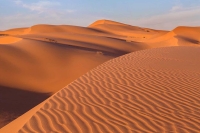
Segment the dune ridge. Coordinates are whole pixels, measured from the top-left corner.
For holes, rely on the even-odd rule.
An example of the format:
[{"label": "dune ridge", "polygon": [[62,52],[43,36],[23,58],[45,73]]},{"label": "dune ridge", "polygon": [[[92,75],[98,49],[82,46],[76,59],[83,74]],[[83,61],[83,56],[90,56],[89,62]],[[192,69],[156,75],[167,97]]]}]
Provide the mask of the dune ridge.
[{"label": "dune ridge", "polygon": [[[48,99],[43,104],[23,126],[12,130],[19,133],[32,132],[75,132],[73,133],[111,132],[115,133],[120,132],[138,132],[158,133],[163,132],[192,133],[196,133],[200,132],[199,121],[200,100],[199,102],[200,90],[199,91],[200,82],[200,71],[199,69],[200,65],[198,56],[200,51],[200,47],[192,47],[181,46],[175,47],[160,48],[140,51],[125,55],[111,60],[97,67],[79,78],[58,92]],[[0,130],[3,133],[9,129],[9,125]]]},{"label": "dune ridge", "polygon": [[[6,103],[10,105],[23,105],[20,107],[14,106],[10,107],[4,102],[0,102],[0,128],[10,122],[38,104],[48,97],[52,95],[65,86],[72,82],[85,73],[99,65],[109,60],[125,54],[142,50],[161,47],[182,46],[200,46],[200,37],[199,39],[200,27],[188,27],[184,26],[178,27],[170,31],[157,30],[135,26],[133,26],[110,20],[99,20],[86,27],[68,25],[56,25],[40,24],[25,28],[17,28],[4,31],[0,31],[0,92],[1,94],[0,101],[7,99]],[[31,101],[29,106],[25,107],[30,97],[38,95],[39,98],[35,101]],[[153,53],[152,55],[156,55],[154,58],[159,60],[160,54]],[[17,96],[10,95],[6,92],[16,92]],[[192,64],[191,70],[193,67],[197,71],[199,71],[195,64]],[[191,56],[189,56],[182,59],[190,60]],[[172,68],[167,63],[165,68]],[[182,60],[174,60],[181,64]],[[152,74],[152,73],[148,76],[153,78]],[[165,60],[170,60],[171,59],[165,58]],[[25,120],[29,120],[28,116]],[[17,100],[12,100],[13,97]],[[27,97],[27,94],[31,96],[29,97]],[[181,70],[184,67],[180,67]],[[29,113],[30,116],[33,113]]]},{"label": "dune ridge", "polygon": [[93,27],[93,26],[105,24],[118,25],[125,25],[130,26],[130,25],[118,22],[110,20],[102,19],[103,20],[98,20],[89,25],[89,27]]},{"label": "dune ridge", "polygon": [[[0,91],[3,96],[8,91],[12,92],[13,89],[20,92],[15,98],[20,100],[12,100],[12,95],[6,95],[7,103],[11,105],[19,105],[22,100],[22,105],[26,105],[26,102],[29,98],[25,95],[30,94],[38,94],[38,96],[43,96],[44,98],[31,103],[32,107],[38,104],[48,97],[42,94],[53,94],[59,90],[91,69],[110,59],[114,58],[127,53],[148,48],[145,44],[135,42],[135,43],[126,42],[121,35],[115,35],[102,30],[92,28],[64,25],[48,25],[40,24],[27,28],[20,28],[12,29],[0,32]],[[10,107],[0,102],[0,128],[10,122],[30,109],[23,106],[19,107],[15,106],[10,111]],[[6,99],[0,96],[0,101],[4,101]],[[3,114],[7,114],[8,117],[4,117]],[[7,87],[7,91],[3,90]]]},{"label": "dune ridge", "polygon": [[108,32],[109,33],[111,33],[117,35],[126,36],[130,36],[139,37],[144,35],[148,36],[154,33],[155,34],[156,34],[158,30],[156,30],[145,28],[140,27],[136,26],[133,26],[126,24],[121,23],[112,21],[110,20],[99,20],[95,22],[88,26],[90,28],[96,29]]}]

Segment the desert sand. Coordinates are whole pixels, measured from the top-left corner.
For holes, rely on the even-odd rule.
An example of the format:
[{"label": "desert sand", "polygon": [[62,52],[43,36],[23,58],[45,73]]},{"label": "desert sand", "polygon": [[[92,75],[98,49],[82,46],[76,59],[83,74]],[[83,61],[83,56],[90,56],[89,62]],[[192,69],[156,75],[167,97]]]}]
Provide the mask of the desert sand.
[{"label": "desert sand", "polygon": [[15,132],[83,132],[87,133],[92,132],[190,132],[199,132],[200,119],[198,113],[200,102],[199,96],[200,88],[200,65],[199,61],[200,27],[178,27],[171,31],[156,30],[128,25],[108,20],[99,20],[86,27],[73,26],[67,25],[47,25],[41,24],[26,28],[18,28],[0,32],[0,107],[0,127],[3,127],[0,132],[4,133]]}]

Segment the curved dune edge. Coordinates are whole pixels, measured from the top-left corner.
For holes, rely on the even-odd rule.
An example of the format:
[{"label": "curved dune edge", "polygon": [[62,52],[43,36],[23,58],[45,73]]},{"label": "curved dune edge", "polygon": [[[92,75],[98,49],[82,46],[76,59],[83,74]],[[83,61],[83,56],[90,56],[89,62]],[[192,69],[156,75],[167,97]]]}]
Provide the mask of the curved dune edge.
[{"label": "curved dune edge", "polygon": [[4,34],[15,35],[19,35],[28,34],[29,33],[31,29],[29,28],[16,28],[7,30],[3,31],[0,31],[0,34]]},{"label": "curved dune edge", "polygon": [[15,37],[13,37],[7,36],[9,37],[0,37],[0,45],[3,44],[9,44],[17,42],[23,39]]},{"label": "curved dune edge", "polygon": [[118,22],[110,20],[102,19],[104,20],[98,20],[89,25],[88,27],[91,27],[103,24],[107,24],[118,25],[123,25],[128,26],[128,24],[125,24]]},{"label": "curved dune edge", "polygon": [[[33,110],[29,111],[29,116],[24,115],[11,123],[0,130],[1,133],[16,132],[22,133],[25,132],[72,132],[76,133],[81,132],[86,133],[95,132],[93,133],[102,132],[146,132],[150,133],[171,132],[185,133],[183,132],[198,133],[200,130],[199,123],[200,98],[199,100],[200,92],[200,65],[199,58],[200,48],[198,47],[193,47],[180,46],[174,47],[160,48],[135,52],[109,61],[99,66],[73,82],[66,87],[55,94]],[[13,126],[14,123],[18,123],[19,127]],[[23,119],[23,118],[28,121],[19,121]]]}]

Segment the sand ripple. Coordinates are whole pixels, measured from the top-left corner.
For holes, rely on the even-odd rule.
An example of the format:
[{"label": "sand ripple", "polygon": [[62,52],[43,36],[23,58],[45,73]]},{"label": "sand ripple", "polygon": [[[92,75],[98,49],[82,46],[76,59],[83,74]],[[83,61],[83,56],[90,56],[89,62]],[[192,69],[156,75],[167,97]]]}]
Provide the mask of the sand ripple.
[{"label": "sand ripple", "polygon": [[64,133],[70,132],[77,133],[115,133],[119,132],[124,133],[170,133],[174,132],[183,133],[196,133],[200,132],[200,68],[199,58],[200,48],[196,47],[171,47],[167,48],[161,48],[149,50],[146,50],[125,55],[105,63],[94,69],[78,79],[51,97],[38,112],[36,112],[28,122],[19,131],[19,133],[31,132]]}]

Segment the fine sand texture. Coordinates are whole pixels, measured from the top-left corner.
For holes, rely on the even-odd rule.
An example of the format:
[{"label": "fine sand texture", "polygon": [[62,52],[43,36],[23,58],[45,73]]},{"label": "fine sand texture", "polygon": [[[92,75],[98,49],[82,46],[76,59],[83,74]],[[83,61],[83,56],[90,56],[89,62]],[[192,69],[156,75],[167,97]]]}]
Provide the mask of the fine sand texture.
[{"label": "fine sand texture", "polygon": [[[0,31],[0,128],[4,126],[26,112],[39,104],[49,97],[51,96],[61,89],[92,69],[109,60],[133,52],[161,47],[182,46],[200,46],[200,27],[191,27],[181,26],[169,31],[157,30],[129,25],[109,20],[99,20],[86,27],[68,25],[54,25],[40,24],[29,27],[12,29],[4,31]],[[192,64],[191,68],[196,66]],[[27,116],[25,120],[29,119]],[[190,58],[190,54],[187,59]]]},{"label": "fine sand texture", "polygon": [[[1,133],[17,132],[22,133],[33,132],[42,133],[46,132],[79,133],[134,133],[200,133],[200,55],[200,47],[190,46],[179,46],[177,47],[173,47],[157,48],[149,50],[144,50],[128,54],[111,60],[95,68],[56,93],[45,101],[39,106],[30,111],[19,119],[17,119],[0,130]],[[26,120],[27,118],[31,118],[26,121],[20,121],[20,119]]]}]

